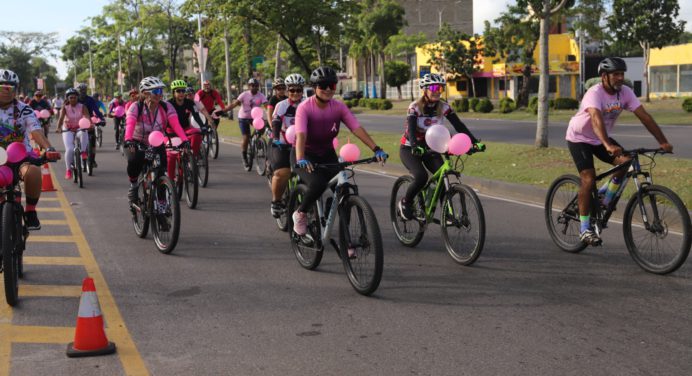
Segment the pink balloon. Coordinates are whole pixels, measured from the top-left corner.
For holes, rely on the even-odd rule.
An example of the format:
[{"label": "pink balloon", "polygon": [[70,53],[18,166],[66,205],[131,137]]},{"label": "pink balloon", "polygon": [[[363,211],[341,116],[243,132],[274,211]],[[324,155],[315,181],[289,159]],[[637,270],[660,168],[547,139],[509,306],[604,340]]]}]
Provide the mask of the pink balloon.
[{"label": "pink balloon", "polygon": [[339,145],[339,141],[338,138],[335,137],[333,140],[333,146],[334,150],[338,150]]},{"label": "pink balloon", "polygon": [[264,119],[261,117],[257,117],[256,119],[255,117],[252,123],[253,127],[257,130],[260,130],[264,128],[265,124]]},{"label": "pink balloon", "polygon": [[0,165],[4,165],[7,161],[8,156],[6,151],[4,148],[0,147]]},{"label": "pink balloon", "polygon": [[450,134],[447,128],[440,124],[436,124],[427,129],[425,133],[425,139],[428,146],[434,151],[439,153],[443,153],[447,151],[448,145],[451,138]]},{"label": "pink balloon", "polygon": [[120,106],[118,106],[114,111],[114,115],[117,117],[121,117],[125,115],[125,111],[124,107]]},{"label": "pink balloon", "polygon": [[26,148],[24,144],[20,142],[13,142],[8,146],[7,151],[7,160],[11,163],[16,163],[21,161],[26,158],[27,153]]},{"label": "pink balloon", "polygon": [[177,147],[181,145],[182,143],[182,139],[178,137],[173,137],[172,139],[171,137],[171,142],[172,146]]},{"label": "pink balloon", "polygon": [[357,145],[350,143],[346,143],[341,149],[339,154],[342,159],[347,162],[352,162],[357,160],[360,156],[360,151]]},{"label": "pink balloon", "polygon": [[42,110],[41,110],[39,115],[40,117],[45,119],[50,118],[51,114],[49,110],[45,109],[44,109]]},{"label": "pink balloon", "polygon": [[154,131],[149,134],[148,141],[151,146],[157,147],[163,144],[165,137],[162,132],[158,131]]},{"label": "pink balloon", "polygon": [[254,107],[251,111],[251,116],[253,119],[262,118],[263,116],[263,109],[260,107]]},{"label": "pink balloon", "polygon": [[471,140],[469,136],[463,133],[456,133],[451,139],[448,144],[448,149],[450,154],[457,155],[464,154],[469,151],[472,145]]},{"label": "pink balloon", "polygon": [[287,128],[285,132],[285,138],[288,143],[292,145],[295,143],[296,135],[294,126],[291,126]]},{"label": "pink balloon", "polygon": [[0,186],[4,187],[9,185],[12,184],[13,180],[13,173],[12,169],[7,166],[0,166]]},{"label": "pink balloon", "polygon": [[79,120],[78,124],[79,128],[84,129],[88,129],[91,127],[91,123],[88,119],[84,118],[83,118]]},{"label": "pink balloon", "polygon": [[100,122],[100,119],[98,117],[94,116],[91,118],[91,122],[95,124]]}]

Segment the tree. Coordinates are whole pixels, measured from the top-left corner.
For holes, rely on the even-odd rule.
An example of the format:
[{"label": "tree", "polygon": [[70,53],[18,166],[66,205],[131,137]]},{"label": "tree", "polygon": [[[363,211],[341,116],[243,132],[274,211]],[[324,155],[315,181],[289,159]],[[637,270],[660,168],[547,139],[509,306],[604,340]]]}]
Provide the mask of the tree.
[{"label": "tree", "polygon": [[574,6],[570,7],[570,3],[566,4],[564,14],[569,17],[573,17],[574,20],[572,24],[574,31],[579,30],[581,35],[586,43],[605,41],[609,39],[605,26],[604,21],[607,15],[605,4],[605,0],[578,0]]},{"label": "tree", "polygon": [[[32,59],[43,56],[44,57],[52,56],[57,43],[57,33],[40,33],[14,32],[2,31],[0,34],[0,66],[9,68],[15,72],[20,78],[20,82],[19,91],[26,93],[31,89],[35,89],[34,81],[38,72],[32,66]],[[35,63],[39,66],[49,68],[39,63]]]},{"label": "tree", "polygon": [[[405,56],[408,64],[411,69],[414,65],[412,59],[416,52],[416,48],[422,46],[427,42],[427,38],[425,34],[421,32],[417,34],[408,35],[402,32],[398,34],[391,36],[388,44],[385,49],[385,53],[394,56]],[[410,92],[411,100],[414,101],[413,85],[410,85]]]},{"label": "tree", "polygon": [[650,78],[648,73],[651,48],[661,48],[680,38],[684,30],[685,21],[675,21],[678,17],[680,8],[677,0],[613,0],[613,13],[608,19],[608,26],[616,40],[631,44],[640,44],[644,54],[644,74],[647,85],[646,96],[646,101],[650,103]]},{"label": "tree", "polygon": [[401,85],[402,85],[409,81],[411,76],[411,72],[410,65],[406,63],[399,61],[387,61],[385,64],[385,75],[387,79],[387,83],[389,86],[396,87],[398,91],[398,99],[402,99]]},{"label": "tree", "polygon": [[482,49],[479,43],[479,36],[475,35],[471,36],[453,29],[448,24],[444,23],[438,34],[434,44],[426,49],[430,55],[429,63],[434,66],[437,70],[446,74],[455,80],[465,76],[471,84],[472,90],[474,98],[476,93],[473,75],[478,70],[481,64]]}]

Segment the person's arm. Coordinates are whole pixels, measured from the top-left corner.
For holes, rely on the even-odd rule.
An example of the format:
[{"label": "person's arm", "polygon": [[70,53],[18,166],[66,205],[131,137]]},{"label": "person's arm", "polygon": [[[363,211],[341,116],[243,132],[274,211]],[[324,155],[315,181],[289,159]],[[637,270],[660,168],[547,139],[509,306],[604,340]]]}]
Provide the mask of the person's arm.
[{"label": "person's arm", "polygon": [[220,107],[223,111],[226,111],[227,106],[225,106],[221,97],[221,96],[218,91],[215,90],[214,93],[214,98],[216,102]]},{"label": "person's arm", "polygon": [[474,136],[467,127],[461,120],[455,112],[449,112],[446,117],[447,119],[453,126],[458,133],[463,133],[469,136],[473,144],[478,143],[478,139],[474,137]]},{"label": "person's arm", "polygon": [[672,152],[673,146],[669,143],[658,124],[655,121],[651,115],[645,110],[643,106],[639,106],[634,112],[634,113],[651,134],[652,134],[660,145],[661,148],[667,152]]},{"label": "person's arm", "polygon": [[416,133],[417,127],[418,118],[415,114],[411,115],[410,113],[407,118],[408,140],[412,148],[416,147],[417,143]]},{"label": "person's arm", "polygon": [[[209,125],[213,124],[213,120],[207,110],[202,105],[201,108],[198,105],[197,108],[199,108],[199,112],[203,114],[207,121],[208,126]],[[197,122],[201,125],[200,126],[204,124],[203,122]]]},{"label": "person's arm", "polygon": [[196,110],[196,106],[193,102],[191,105],[190,103],[190,108],[192,116],[196,123],[201,127],[204,125],[204,121],[202,119],[199,114],[199,111]]},{"label": "person's arm", "polygon": [[52,147],[49,141],[45,136],[43,130],[35,130],[31,132],[31,136],[34,142],[39,145],[42,149],[47,149]]},{"label": "person's arm", "polygon": [[125,136],[124,141],[132,141],[133,139],[135,128],[137,122],[138,104],[133,102],[129,107],[126,117],[125,126]]},{"label": "person's arm", "polygon": [[62,132],[62,128],[65,116],[66,116],[66,109],[64,105],[63,108],[61,108],[57,126],[56,133],[60,133]]},{"label": "person's arm", "polygon": [[307,111],[308,103],[304,103],[301,105],[299,105],[296,111],[295,124],[294,123],[295,131],[295,145],[296,161],[301,161],[299,160],[305,159],[305,147],[307,136],[308,129],[307,128],[308,119],[308,115]]},{"label": "person's arm", "polygon": [[619,156],[622,152],[622,148],[616,145],[610,143],[610,140],[607,134],[603,120],[601,110],[593,107],[590,107],[586,109],[590,116],[592,127],[595,134],[604,146],[609,153],[614,156]]}]

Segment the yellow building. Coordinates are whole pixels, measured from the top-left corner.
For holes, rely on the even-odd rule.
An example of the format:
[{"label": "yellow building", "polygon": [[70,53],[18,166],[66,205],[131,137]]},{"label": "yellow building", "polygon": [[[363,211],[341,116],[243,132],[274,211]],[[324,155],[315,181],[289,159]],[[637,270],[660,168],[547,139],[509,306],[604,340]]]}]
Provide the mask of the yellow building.
[{"label": "yellow building", "polygon": [[[577,42],[568,34],[551,34],[549,38],[550,54],[549,53],[550,75],[549,93],[552,98],[564,97],[577,98],[577,89],[579,74],[579,51]],[[477,97],[486,97],[495,99],[504,97],[505,95],[516,99],[523,80],[522,73],[525,65],[518,63],[509,63],[501,61],[493,63],[496,59],[483,57],[480,70],[473,75]],[[447,90],[448,97],[468,97],[471,90],[471,83],[465,78],[454,81],[448,81]],[[430,56],[424,47],[416,49],[417,59],[417,69],[420,77],[427,73],[440,73],[428,63]],[[539,70],[537,65],[532,65],[531,93],[537,92]],[[534,52],[534,61],[539,62],[540,45]]]},{"label": "yellow building", "polygon": [[653,97],[670,96],[692,96],[692,43],[678,45],[665,47],[661,49],[652,49],[649,63],[650,93]]}]

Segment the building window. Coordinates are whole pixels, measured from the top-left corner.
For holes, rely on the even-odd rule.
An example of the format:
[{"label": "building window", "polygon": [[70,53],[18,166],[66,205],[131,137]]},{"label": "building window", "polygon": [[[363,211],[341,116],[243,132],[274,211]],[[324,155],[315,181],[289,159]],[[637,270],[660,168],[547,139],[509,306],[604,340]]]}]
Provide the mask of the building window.
[{"label": "building window", "polygon": [[500,78],[498,81],[498,90],[500,91],[504,91],[505,89],[505,82],[506,82],[504,78]]},{"label": "building window", "polygon": [[677,92],[677,66],[657,66],[650,68],[651,74],[651,92]]},{"label": "building window", "polygon": [[685,65],[680,65],[680,92],[692,92],[692,64]]},{"label": "building window", "polygon": [[557,93],[557,77],[555,76],[549,76],[549,88],[548,92],[551,93]]},{"label": "building window", "polygon": [[467,87],[467,82],[465,79],[461,79],[456,81],[456,90],[459,92],[465,92],[468,90]]}]

